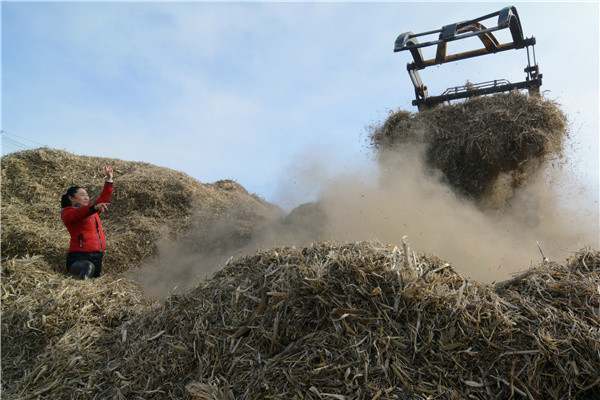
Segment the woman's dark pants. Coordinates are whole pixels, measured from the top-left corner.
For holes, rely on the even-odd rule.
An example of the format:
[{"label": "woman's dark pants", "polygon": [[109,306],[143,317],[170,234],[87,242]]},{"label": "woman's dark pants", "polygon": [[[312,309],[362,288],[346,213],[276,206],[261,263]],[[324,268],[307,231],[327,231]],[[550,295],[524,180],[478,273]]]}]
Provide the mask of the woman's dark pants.
[{"label": "woman's dark pants", "polygon": [[86,278],[99,277],[101,272],[102,266],[103,252],[90,253],[76,252],[70,252],[67,256],[66,266],[69,273],[76,276],[78,279],[82,280]]}]

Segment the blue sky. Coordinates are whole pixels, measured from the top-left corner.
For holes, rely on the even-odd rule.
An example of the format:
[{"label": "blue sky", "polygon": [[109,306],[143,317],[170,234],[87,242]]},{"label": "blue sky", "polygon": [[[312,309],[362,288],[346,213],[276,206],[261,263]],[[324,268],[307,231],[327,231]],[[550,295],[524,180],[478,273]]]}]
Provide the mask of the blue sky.
[{"label": "blue sky", "polygon": [[[310,2],[288,3],[258,2],[144,2],[2,2],[2,107],[3,155],[17,149],[13,140],[30,147],[44,145],[78,154],[147,162],[186,172],[203,183],[233,178],[249,190],[275,203],[286,203],[282,191],[300,172],[307,157],[317,159],[322,169],[332,174],[355,168],[372,169],[366,144],[367,126],[384,121],[389,109],[417,110],[411,105],[414,94],[406,69],[409,53],[393,53],[394,39],[404,31],[423,32],[516,5],[526,37],[535,36],[538,43],[535,48],[546,95],[562,104],[570,119],[569,167],[583,184],[598,194],[598,117],[599,11],[597,2],[463,2],[384,2]],[[514,51],[424,70],[421,76],[434,95],[448,87],[500,78],[523,81],[526,52]],[[310,200],[311,187],[297,191],[297,202]]]}]

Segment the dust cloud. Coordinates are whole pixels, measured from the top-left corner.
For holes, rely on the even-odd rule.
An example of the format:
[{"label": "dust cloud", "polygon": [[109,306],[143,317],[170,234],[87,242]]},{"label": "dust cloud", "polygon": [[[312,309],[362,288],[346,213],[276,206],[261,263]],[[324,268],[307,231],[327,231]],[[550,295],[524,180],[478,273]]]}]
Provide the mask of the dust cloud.
[{"label": "dust cloud", "polygon": [[558,163],[548,163],[516,190],[510,187],[510,178],[504,175],[486,199],[497,205],[500,198],[502,207],[492,207],[484,201],[475,201],[458,195],[442,181],[442,176],[424,165],[424,149],[416,144],[381,156],[373,171],[365,170],[364,165],[346,167],[345,172],[332,176],[326,167],[319,168],[319,159],[327,159],[330,149],[312,150],[310,159],[299,159],[293,164],[310,166],[294,172],[295,176],[282,182],[281,190],[288,202],[300,192],[296,183],[302,182],[319,191],[315,202],[303,204],[286,215],[274,214],[271,219],[255,226],[250,235],[239,235],[235,231],[243,217],[233,212],[227,213],[209,224],[200,223],[185,237],[177,241],[162,240],[158,259],[143,268],[133,279],[141,283],[151,296],[160,297],[198,285],[200,281],[223,267],[228,259],[280,246],[293,245],[299,247],[323,240],[348,241],[378,241],[385,244],[400,245],[405,241],[412,251],[434,255],[450,262],[457,271],[467,277],[486,282],[500,281],[543,261],[538,244],[545,256],[554,261],[561,261],[584,246],[599,247],[598,200],[581,190]]},{"label": "dust cloud", "polygon": [[517,191],[511,191],[505,206],[500,209],[491,209],[482,204],[458,196],[442,180],[440,176],[427,169],[423,163],[423,149],[416,146],[402,151],[386,154],[381,164],[381,172],[377,183],[361,183],[349,176],[328,187],[322,195],[322,202],[329,219],[330,235],[338,240],[378,240],[384,243],[401,244],[403,236],[414,251],[435,255],[452,263],[455,269],[467,277],[488,282],[506,279],[512,274],[542,261],[537,241],[548,259],[560,261],[586,245],[598,247],[598,215],[591,202],[582,208],[583,197],[573,193],[571,198],[579,207],[568,208],[560,205],[559,194],[565,187],[558,185],[559,177],[567,172],[549,166],[536,175]]},{"label": "dust cloud", "polygon": [[193,212],[191,225],[187,232],[176,239],[164,237],[158,242],[158,256],[142,265],[140,269],[128,271],[127,278],[134,280],[142,285],[146,294],[152,297],[163,298],[171,294],[183,293],[188,289],[196,286],[203,280],[222,268],[228,259],[242,256],[254,252],[253,248],[267,237],[259,232],[260,227],[273,225],[274,221],[281,218],[281,213],[273,211],[273,215],[266,220],[258,222],[251,222],[257,217],[250,214],[248,209],[231,207],[216,215],[207,215],[211,209],[198,208]]},{"label": "dust cloud", "polygon": [[158,245],[158,258],[146,263],[138,270],[130,270],[126,273],[126,277],[141,284],[146,295],[156,298],[164,298],[169,295],[181,293],[194,286],[220,268],[224,258],[223,254],[191,251],[176,241],[163,238]]}]

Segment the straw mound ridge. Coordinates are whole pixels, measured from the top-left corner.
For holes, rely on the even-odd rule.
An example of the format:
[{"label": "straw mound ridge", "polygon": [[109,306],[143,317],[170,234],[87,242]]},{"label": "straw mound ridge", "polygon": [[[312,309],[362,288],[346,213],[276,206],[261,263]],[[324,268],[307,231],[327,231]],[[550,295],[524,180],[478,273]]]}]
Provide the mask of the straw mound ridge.
[{"label": "straw mound ridge", "polygon": [[529,96],[516,91],[512,93],[478,97],[450,105],[443,105],[414,114],[404,111],[398,111],[390,115],[383,125],[371,129],[371,145],[380,155],[412,143],[419,143],[425,145],[425,157],[427,166],[441,171],[449,184],[459,193],[478,200],[490,194],[499,178],[509,179],[513,187],[519,187],[526,178],[534,173],[546,159],[561,155],[564,141],[567,136],[567,119],[556,103],[541,97]]},{"label": "straw mound ridge", "polygon": [[369,242],[340,244],[325,242],[304,249],[278,248],[237,259],[188,294],[173,296],[161,305],[133,302],[138,289],[123,281],[105,277],[89,283],[63,279],[33,260],[13,261],[4,264],[2,343],[38,342],[35,350],[13,345],[2,358],[4,393],[11,398],[28,398],[50,393],[57,399],[131,398],[240,399],[274,398],[289,399],[406,399],[511,398],[591,399],[600,397],[600,323],[598,287],[600,283],[600,252],[583,250],[562,265],[551,263],[535,267],[520,279],[494,287],[462,278],[451,266],[432,256],[405,254],[397,248]]},{"label": "straw mound ridge", "polygon": [[[103,162],[110,162],[115,172],[115,185],[110,210],[101,216],[109,250],[106,254],[103,272],[120,272],[139,265],[144,260],[156,255],[158,241],[161,237],[178,238],[192,226],[211,226],[224,217],[232,215],[227,237],[219,237],[220,241],[229,239],[240,241],[248,240],[253,230],[261,226],[281,211],[277,207],[248,192],[234,181],[226,180],[208,184],[201,183],[184,173],[146,163],[85,156],[78,156],[59,150],[41,148],[2,156],[2,259],[27,255],[41,255],[55,270],[63,271],[65,257],[69,243],[69,235],[60,218],[60,198],[67,188],[74,185],[85,186],[93,200],[99,195],[104,183]],[[204,229],[195,234],[196,246],[218,247],[217,238],[201,237]]]}]

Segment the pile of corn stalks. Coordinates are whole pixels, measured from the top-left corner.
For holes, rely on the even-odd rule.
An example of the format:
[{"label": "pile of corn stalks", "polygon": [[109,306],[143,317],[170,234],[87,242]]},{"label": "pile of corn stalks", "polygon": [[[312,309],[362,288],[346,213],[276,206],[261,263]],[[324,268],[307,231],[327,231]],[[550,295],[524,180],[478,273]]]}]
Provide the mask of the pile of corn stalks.
[{"label": "pile of corn stalks", "polygon": [[458,193],[480,201],[488,196],[499,178],[510,177],[512,186],[519,187],[547,161],[561,157],[565,140],[568,136],[566,116],[556,102],[539,96],[530,96],[516,92],[479,97],[450,105],[443,105],[414,114],[400,110],[392,113],[384,123],[371,129],[371,145],[380,157],[393,156],[394,151],[416,143],[423,145],[425,162],[429,167],[441,171],[445,179]]},{"label": "pile of corn stalks", "polygon": [[[277,207],[248,192],[236,182],[227,180],[204,184],[184,173],[146,163],[106,158],[74,155],[65,151],[45,148],[12,153],[2,157],[1,168],[2,185],[1,189],[2,211],[1,215],[2,259],[40,254],[57,271],[64,272],[66,255],[69,244],[69,234],[60,217],[61,197],[71,185],[85,186],[93,202],[101,192],[105,176],[102,165],[107,161],[113,168],[115,186],[109,210],[101,216],[108,246],[103,267],[103,273],[120,273],[139,266],[144,261],[154,259],[158,253],[158,242],[164,238],[180,240],[192,229],[195,233],[195,237],[188,237],[188,248],[195,246],[198,252],[213,250],[224,242],[239,244],[249,240],[253,231],[266,223],[272,215],[278,213]],[[215,237],[201,234],[214,231],[214,225],[223,225],[223,219],[228,222],[227,229],[222,235]]]},{"label": "pile of corn stalks", "polygon": [[[277,248],[227,262],[225,267],[191,292],[172,296],[160,304],[143,304],[127,284],[115,280],[57,283],[55,276],[43,277],[37,272],[15,274],[16,265],[3,269],[2,340],[4,352],[2,358],[4,391],[10,398],[33,398],[51,393],[52,398],[193,399],[473,399],[504,398],[545,399],[588,399],[600,397],[600,252],[584,249],[562,264],[546,262],[506,282],[486,285],[461,277],[452,266],[435,257],[374,242],[342,243],[322,242],[306,248]],[[41,306],[56,301],[57,307]],[[37,290],[23,290],[37,285]]]}]

